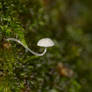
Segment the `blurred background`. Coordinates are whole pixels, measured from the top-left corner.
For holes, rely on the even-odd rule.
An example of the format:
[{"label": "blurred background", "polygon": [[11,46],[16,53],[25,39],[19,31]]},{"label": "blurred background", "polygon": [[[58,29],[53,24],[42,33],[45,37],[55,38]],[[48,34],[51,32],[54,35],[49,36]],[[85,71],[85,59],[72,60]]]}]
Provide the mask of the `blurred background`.
[{"label": "blurred background", "polygon": [[[92,92],[92,27],[92,1],[90,0],[0,0],[0,92]],[[54,47],[48,49],[47,53],[44,56],[40,57],[35,56],[25,51],[25,49],[19,44],[15,42],[8,42],[4,39],[11,38],[16,38],[18,39],[24,44],[36,52],[42,52],[44,48],[37,47],[37,41],[43,38],[47,38],[47,37],[52,39],[54,41],[55,45]]]}]

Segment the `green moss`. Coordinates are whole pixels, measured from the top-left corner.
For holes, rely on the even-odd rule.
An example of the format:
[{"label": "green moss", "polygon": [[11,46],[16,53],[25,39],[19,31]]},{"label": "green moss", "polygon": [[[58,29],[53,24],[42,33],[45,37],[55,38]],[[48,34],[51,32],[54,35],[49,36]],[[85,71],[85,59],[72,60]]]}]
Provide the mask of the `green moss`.
[{"label": "green moss", "polygon": [[[72,1],[66,0],[13,0],[0,0],[0,92],[91,92],[92,90],[92,72],[91,74],[92,66],[92,32],[91,28],[92,22],[91,16],[92,12],[91,11],[91,7],[89,7],[90,2],[88,0],[87,5],[85,0],[84,1],[70,0]],[[36,42],[43,37],[50,37],[55,42],[55,46],[51,48],[48,48],[48,52],[42,57],[33,56],[33,55],[28,52],[25,52],[25,49],[20,45],[14,42],[8,42],[4,39],[9,38],[16,38],[20,40],[27,46],[35,51],[39,52],[43,50],[43,48],[41,48],[37,47]],[[65,76],[62,72],[62,68],[61,67],[59,71],[57,65],[58,63],[62,63],[64,67],[64,69],[68,69],[72,71],[74,73],[72,77]]]}]

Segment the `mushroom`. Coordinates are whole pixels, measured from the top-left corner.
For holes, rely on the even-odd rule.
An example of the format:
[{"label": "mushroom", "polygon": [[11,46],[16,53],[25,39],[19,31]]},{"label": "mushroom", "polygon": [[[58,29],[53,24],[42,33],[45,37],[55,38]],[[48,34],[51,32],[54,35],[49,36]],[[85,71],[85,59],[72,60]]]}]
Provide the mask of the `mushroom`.
[{"label": "mushroom", "polygon": [[27,50],[33,54],[37,56],[43,56],[46,52],[48,47],[50,47],[54,46],[54,42],[49,38],[45,38],[41,39],[37,42],[37,46],[44,47],[45,47],[44,51],[41,53],[37,53],[33,51],[30,49],[20,41],[14,38],[9,38],[5,40],[10,41],[10,40],[13,41],[18,42],[20,44]]},{"label": "mushroom", "polygon": [[43,56],[46,52],[48,47],[50,47],[54,46],[54,42],[49,38],[42,38],[44,39],[40,39],[37,43],[37,46],[41,47],[45,47],[44,52],[38,55]]},{"label": "mushroom", "polygon": [[37,44],[37,46],[43,47],[47,47],[45,48],[50,47],[54,46],[54,42],[49,38],[44,38],[40,40],[39,40]]}]

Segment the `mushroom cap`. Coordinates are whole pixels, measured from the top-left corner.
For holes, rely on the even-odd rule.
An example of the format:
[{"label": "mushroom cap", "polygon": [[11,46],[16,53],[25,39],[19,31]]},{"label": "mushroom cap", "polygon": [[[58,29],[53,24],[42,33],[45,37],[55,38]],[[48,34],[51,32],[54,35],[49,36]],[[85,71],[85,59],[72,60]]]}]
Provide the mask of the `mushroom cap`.
[{"label": "mushroom cap", "polygon": [[44,39],[40,39],[37,44],[37,46],[44,47],[50,47],[54,46],[54,42],[49,38],[42,38]]}]

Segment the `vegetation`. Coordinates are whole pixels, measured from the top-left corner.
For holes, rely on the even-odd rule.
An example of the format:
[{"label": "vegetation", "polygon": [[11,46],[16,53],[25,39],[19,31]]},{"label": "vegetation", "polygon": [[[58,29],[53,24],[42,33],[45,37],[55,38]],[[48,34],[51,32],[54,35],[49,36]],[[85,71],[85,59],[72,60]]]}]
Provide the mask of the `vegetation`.
[{"label": "vegetation", "polygon": [[[92,4],[91,6],[92,1],[90,0],[0,0],[0,92],[91,92],[92,90],[92,29],[91,31],[92,19],[91,17],[92,13]],[[42,38],[47,38],[47,37],[52,39],[54,41],[55,45],[54,47],[50,48],[48,48],[48,52],[43,56],[39,57],[31,54],[24,49],[21,45],[15,42],[11,41],[6,41],[7,38],[15,38],[19,40],[24,44],[30,48],[37,52],[42,52],[44,48],[41,48],[36,45],[37,41],[41,39]]]}]

